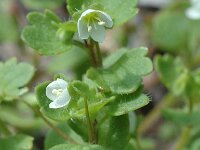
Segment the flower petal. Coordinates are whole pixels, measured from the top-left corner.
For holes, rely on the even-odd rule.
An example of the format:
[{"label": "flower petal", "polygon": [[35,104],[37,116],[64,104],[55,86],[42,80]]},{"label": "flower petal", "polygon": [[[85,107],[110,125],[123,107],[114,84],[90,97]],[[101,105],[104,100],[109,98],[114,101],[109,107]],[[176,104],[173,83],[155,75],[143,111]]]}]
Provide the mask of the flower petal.
[{"label": "flower petal", "polygon": [[197,9],[193,7],[189,8],[186,10],[186,16],[190,19],[196,20],[200,19],[200,10]]},{"label": "flower petal", "polygon": [[113,22],[111,17],[106,13],[101,11],[97,11],[100,13],[100,18],[104,23],[105,21],[105,27],[110,28],[113,26]]},{"label": "flower petal", "polygon": [[69,102],[71,98],[68,92],[68,90],[64,90],[61,96],[60,96],[55,100],[49,104],[49,108],[60,108],[66,106]]},{"label": "flower petal", "polygon": [[85,16],[90,13],[95,12],[97,12],[97,10],[89,9],[85,11],[81,14],[80,18],[84,17]]},{"label": "flower petal", "polygon": [[91,38],[95,41],[98,42],[103,42],[105,38],[105,27],[101,25],[96,24],[98,23],[94,23],[91,25],[92,27],[90,34]]},{"label": "flower petal", "polygon": [[88,29],[86,21],[85,23],[84,20],[81,16],[78,21],[78,33],[80,38],[83,39],[88,39],[89,37]]},{"label": "flower petal", "polygon": [[58,79],[50,83],[46,88],[46,95],[50,100],[55,101],[53,100],[58,99],[56,98],[58,97],[51,92],[55,89],[63,89],[63,90],[67,89],[68,83],[62,79],[59,79],[58,77]]}]

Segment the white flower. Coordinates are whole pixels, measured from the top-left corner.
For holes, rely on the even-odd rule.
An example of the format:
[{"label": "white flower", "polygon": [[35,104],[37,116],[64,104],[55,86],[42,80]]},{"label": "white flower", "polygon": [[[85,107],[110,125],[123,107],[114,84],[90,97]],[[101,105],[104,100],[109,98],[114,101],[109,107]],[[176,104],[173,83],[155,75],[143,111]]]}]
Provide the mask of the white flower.
[{"label": "white flower", "polygon": [[191,0],[191,4],[192,6],[186,10],[186,16],[190,19],[196,20],[200,19],[200,0]]},{"label": "white flower", "polygon": [[110,16],[106,13],[98,10],[89,9],[85,11],[84,11],[78,20],[78,33],[80,38],[84,40],[84,39],[88,39],[90,36],[94,41],[99,42],[103,42],[105,38],[105,28],[110,28],[113,26],[113,22]]},{"label": "white flower", "polygon": [[69,94],[68,89],[67,90],[68,83],[62,79],[59,79],[58,77],[58,79],[50,83],[46,88],[46,95],[49,99],[53,101],[49,104],[49,108],[60,108],[66,106],[69,102],[71,98]]}]

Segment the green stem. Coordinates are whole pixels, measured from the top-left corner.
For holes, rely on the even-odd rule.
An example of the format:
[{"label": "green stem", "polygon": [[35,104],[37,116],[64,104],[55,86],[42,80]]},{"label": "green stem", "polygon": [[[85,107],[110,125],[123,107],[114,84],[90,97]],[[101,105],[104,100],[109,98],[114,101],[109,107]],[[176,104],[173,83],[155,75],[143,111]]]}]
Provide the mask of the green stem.
[{"label": "green stem", "polygon": [[161,101],[145,118],[140,125],[138,131],[138,133],[140,136],[145,133],[148,129],[152,127],[155,122],[159,119],[161,115],[161,111],[162,109],[167,107],[171,105],[175,102],[175,97],[173,95],[169,94],[167,94]]},{"label": "green stem", "polygon": [[95,142],[96,144],[95,133],[95,132],[90,118],[88,106],[87,100],[88,99],[84,98],[85,108],[85,112],[88,124],[89,139],[90,143],[94,144]]},{"label": "green stem", "polygon": [[[187,144],[190,137],[191,130],[191,126],[186,126],[188,127],[185,127],[181,134],[181,135],[178,140],[176,146],[175,150],[180,150],[184,149]],[[192,100],[188,100],[188,108],[189,112],[187,113],[192,113],[193,107],[193,101]]]},{"label": "green stem", "polygon": [[140,142],[140,138],[138,134],[137,134],[135,138],[136,146],[137,146],[137,150],[142,150]]},{"label": "green stem", "polygon": [[27,102],[25,101],[23,101],[29,108],[33,110],[34,113],[41,117],[46,124],[53,129],[54,129],[57,134],[67,141],[72,143],[75,144],[80,144],[74,140],[66,134],[59,128],[57,127],[53,124],[46,118],[45,118],[39,110],[35,108]]},{"label": "green stem", "polygon": [[98,42],[94,42],[96,50],[96,56],[97,60],[96,58],[97,62],[98,67],[102,67],[102,57],[100,49],[99,44]]}]

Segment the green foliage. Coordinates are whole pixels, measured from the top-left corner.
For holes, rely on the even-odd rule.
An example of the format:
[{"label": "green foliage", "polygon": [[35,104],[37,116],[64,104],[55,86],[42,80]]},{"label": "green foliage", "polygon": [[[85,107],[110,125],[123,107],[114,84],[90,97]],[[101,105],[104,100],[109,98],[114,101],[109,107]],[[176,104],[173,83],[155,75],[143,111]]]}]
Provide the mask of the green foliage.
[{"label": "green foliage", "polygon": [[145,75],[149,74],[152,70],[152,64],[150,59],[144,56],[148,53],[146,48],[135,48],[137,49],[125,50],[127,49],[122,49],[116,52],[110,56],[105,60],[105,64],[103,69],[96,69],[92,68],[88,70],[87,75],[88,77],[96,82],[100,89],[102,89],[107,92],[111,92],[119,94],[124,94],[131,93],[135,91],[141,86],[142,82],[142,77]]},{"label": "green foliage", "polygon": [[[45,149],[47,150],[54,146],[61,144],[69,144],[68,142],[55,132],[55,130],[50,130],[47,135],[45,139]],[[83,143],[83,142],[80,136],[75,133],[69,126],[67,123],[63,123],[58,126],[58,127],[65,133],[70,137],[79,143]]]},{"label": "green foliage", "polygon": [[[30,13],[27,17],[29,24],[29,25],[25,27],[22,34],[22,38],[28,45],[34,49],[39,53],[45,55],[54,55],[68,50],[72,47],[70,46],[72,45],[64,43],[60,38],[64,35],[57,35],[58,33],[57,32],[60,26],[62,26],[61,21],[54,13],[48,10],[46,10],[44,14],[38,13],[39,12],[34,12]],[[75,30],[73,22],[68,22],[66,23],[65,24],[67,29],[63,29],[65,34],[66,30],[70,32],[71,35],[72,30]]]},{"label": "green foliage", "polygon": [[69,150],[104,150],[101,146],[97,145],[80,145],[66,144],[62,144],[58,145],[48,150],[66,150],[64,149]]},{"label": "green foliage", "polygon": [[32,9],[45,9],[49,8],[47,9],[52,9],[56,8],[63,5],[61,4],[64,4],[64,0],[55,0],[57,1],[53,0],[21,0],[21,1],[25,6],[26,7]]},{"label": "green foliage", "polygon": [[105,123],[100,127],[99,138],[99,143],[105,147],[106,149],[111,150],[121,150],[125,148],[129,141],[129,124],[128,115],[121,115],[123,116],[114,117],[107,119]]},{"label": "green foliage", "polygon": [[1,78],[0,87],[0,96],[1,100],[12,100],[16,98],[22,94],[26,91],[25,85],[30,81],[34,73],[34,68],[30,65],[26,63],[17,63],[17,60],[14,58],[4,62],[6,63],[0,62],[0,80]]},{"label": "green foliage", "polygon": [[25,135],[19,134],[17,135],[5,138],[0,138],[0,145],[2,150],[30,150],[32,149],[32,145],[33,139],[32,137]]},{"label": "green foliage", "polygon": [[142,94],[140,90],[134,93],[121,95],[116,96],[116,97],[115,101],[112,102],[108,105],[110,114],[114,116],[119,116],[138,109],[148,104],[149,102],[149,97],[144,94]]},{"label": "green foliage", "polygon": [[200,112],[196,111],[189,113],[183,110],[175,110],[171,109],[167,109],[163,111],[163,114],[165,118],[175,123],[176,124],[182,125],[183,126],[198,125],[200,122],[200,117],[199,119]]},{"label": "green foliage", "polygon": [[135,16],[138,10],[136,8],[137,0],[123,0],[125,1],[117,0],[79,0],[74,1],[72,0],[67,0],[68,4],[68,6],[67,7],[72,16],[75,12],[76,14],[78,10],[82,10],[95,7],[96,6],[102,6],[103,10],[101,11],[104,11],[110,15],[111,15],[114,20],[115,24],[115,26],[121,25],[129,20]]},{"label": "green foliage", "polygon": [[46,96],[46,89],[47,85],[51,82],[46,82],[39,85],[38,85],[36,89],[37,99],[41,107],[41,111],[47,116],[55,120],[67,120],[70,118],[83,118],[85,115],[85,107],[84,98],[86,98],[88,102],[89,111],[93,117],[93,115],[94,115],[108,103],[112,101],[113,101],[114,97],[107,98],[103,96],[99,93],[96,93],[95,90],[90,90],[87,84],[84,83],[79,81],[73,81],[69,86],[68,88],[71,98],[69,105],[66,106],[61,108],[55,109],[49,108],[49,104],[51,101]]}]

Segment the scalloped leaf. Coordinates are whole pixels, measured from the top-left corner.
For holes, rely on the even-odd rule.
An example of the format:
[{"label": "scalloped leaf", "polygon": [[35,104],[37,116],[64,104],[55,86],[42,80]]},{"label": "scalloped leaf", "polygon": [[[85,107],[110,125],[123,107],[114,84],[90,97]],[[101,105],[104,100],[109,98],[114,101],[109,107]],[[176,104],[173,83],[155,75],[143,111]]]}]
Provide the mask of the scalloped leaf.
[{"label": "scalloped leaf", "polygon": [[123,49],[119,50],[107,58],[104,62],[104,68],[102,69],[96,69],[92,68],[87,71],[87,77],[95,81],[99,87],[101,89],[107,92],[110,92],[118,94],[124,94],[131,93],[135,91],[141,86],[142,82],[142,77],[148,74],[152,71],[153,68],[151,60],[144,56],[147,54],[147,50],[148,49],[140,47],[142,48],[137,48],[129,50]]},{"label": "scalloped leaf", "polygon": [[133,93],[126,95],[128,94],[120,95],[116,96],[116,97],[115,101],[111,102],[108,106],[108,111],[109,111],[111,115],[116,116],[118,116],[126,114],[129,112],[134,111],[148,104],[149,103],[149,99],[148,96],[142,93],[140,92],[142,91],[137,91]]},{"label": "scalloped leaf", "polygon": [[[38,53],[45,55],[54,55],[59,53],[64,52],[70,49],[71,45],[64,42],[60,39],[60,35],[61,37],[63,36],[65,32],[63,32],[58,35],[57,34],[58,29],[60,29],[60,25],[62,25],[60,18],[54,14],[54,13],[49,10],[46,10],[44,14],[37,12],[33,12],[29,13],[27,17],[29,25],[25,27],[22,33],[22,38],[24,42],[28,44],[31,48],[35,49]],[[70,30],[73,29],[74,24],[70,22],[66,24],[68,25]]]},{"label": "scalloped leaf", "polygon": [[24,86],[30,81],[34,74],[34,67],[29,64],[25,63],[17,63],[17,61],[15,58],[11,58],[13,59],[10,59],[4,63],[0,62],[0,95],[1,99],[6,100],[12,100],[16,98],[22,94],[28,89]]}]

